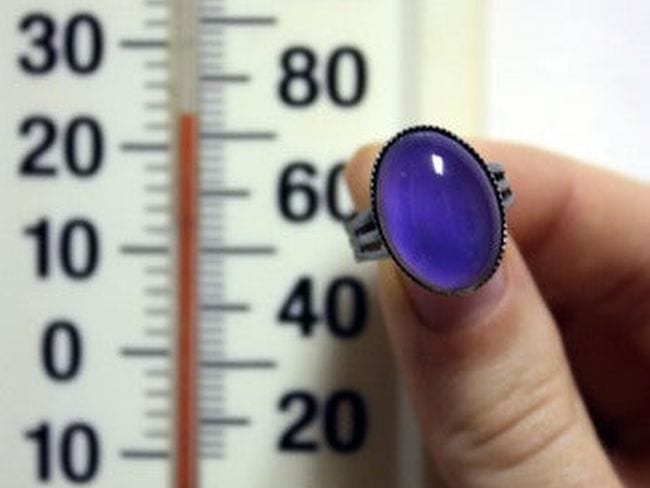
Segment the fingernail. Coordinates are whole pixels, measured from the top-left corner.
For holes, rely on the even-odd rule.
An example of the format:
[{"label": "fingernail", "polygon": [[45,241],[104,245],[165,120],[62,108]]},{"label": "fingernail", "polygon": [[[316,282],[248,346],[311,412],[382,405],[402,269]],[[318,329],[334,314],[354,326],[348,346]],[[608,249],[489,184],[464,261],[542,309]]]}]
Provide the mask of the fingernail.
[{"label": "fingernail", "polygon": [[474,323],[479,322],[480,317],[498,305],[505,294],[507,289],[507,270],[504,262],[488,282],[470,295],[464,296],[445,296],[430,291],[422,287],[406,276],[402,275],[402,281],[415,309],[423,324],[434,331],[443,332],[470,326]]}]

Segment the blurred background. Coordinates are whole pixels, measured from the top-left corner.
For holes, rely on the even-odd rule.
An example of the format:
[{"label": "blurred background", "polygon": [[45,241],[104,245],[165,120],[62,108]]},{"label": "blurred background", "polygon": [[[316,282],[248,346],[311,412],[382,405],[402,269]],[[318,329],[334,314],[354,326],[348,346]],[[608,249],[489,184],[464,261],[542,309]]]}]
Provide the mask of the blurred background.
[{"label": "blurred background", "polygon": [[412,487],[431,486],[408,406],[404,400],[375,306],[373,266],[354,264],[340,223],[352,213],[340,173],[346,159],[360,144],[383,139],[413,123],[440,125],[468,137],[490,137],[538,145],[642,179],[650,177],[643,151],[650,114],[646,87],[650,62],[650,3],[642,1],[375,0],[4,0],[0,10],[0,167],[2,252],[0,258],[0,486],[194,487]]},{"label": "blurred background", "polygon": [[626,1],[616,5],[605,0],[564,2],[559,0],[532,4],[510,0],[496,0],[488,3],[485,101],[487,136],[523,141],[564,152],[586,161],[646,179],[650,176],[650,166],[645,157],[642,131],[650,116],[649,104],[644,87],[648,74],[649,49],[647,28],[650,21],[650,5],[641,1]]}]

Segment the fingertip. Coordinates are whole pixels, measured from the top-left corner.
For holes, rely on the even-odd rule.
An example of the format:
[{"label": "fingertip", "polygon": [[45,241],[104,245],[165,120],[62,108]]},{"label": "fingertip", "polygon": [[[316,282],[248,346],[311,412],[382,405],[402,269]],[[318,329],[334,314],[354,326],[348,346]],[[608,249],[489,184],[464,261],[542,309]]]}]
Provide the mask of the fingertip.
[{"label": "fingertip", "polygon": [[346,166],[344,174],[351,196],[358,209],[364,209],[369,205],[370,199],[369,182],[372,169],[376,157],[379,152],[381,147],[381,143],[372,143],[363,146],[356,151]]}]

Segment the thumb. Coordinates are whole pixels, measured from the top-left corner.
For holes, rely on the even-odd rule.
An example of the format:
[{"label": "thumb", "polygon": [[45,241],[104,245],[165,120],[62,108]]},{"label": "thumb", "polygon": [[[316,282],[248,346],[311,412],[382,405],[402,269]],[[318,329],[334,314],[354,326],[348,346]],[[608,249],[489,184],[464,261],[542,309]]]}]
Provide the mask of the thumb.
[{"label": "thumb", "polygon": [[[540,294],[515,244],[511,241],[500,269],[484,287],[469,297],[443,297],[420,288],[389,262],[381,263],[379,276],[381,305],[391,340],[422,430],[424,441],[441,477],[453,487],[554,486],[621,486],[597,438],[573,380],[556,324]],[[377,148],[369,147],[357,153],[347,169],[347,178],[354,200],[361,209],[368,206],[368,178]]]}]

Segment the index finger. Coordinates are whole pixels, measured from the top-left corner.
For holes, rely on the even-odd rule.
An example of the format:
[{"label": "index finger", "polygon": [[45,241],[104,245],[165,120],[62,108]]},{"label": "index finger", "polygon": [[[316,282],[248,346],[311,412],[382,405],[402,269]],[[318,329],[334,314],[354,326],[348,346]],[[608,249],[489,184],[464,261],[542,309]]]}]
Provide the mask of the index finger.
[{"label": "index finger", "polygon": [[505,167],[517,200],[508,217],[510,229],[547,300],[554,306],[611,298],[621,289],[632,296],[631,284],[646,289],[650,279],[650,243],[647,232],[639,231],[650,227],[650,193],[646,184],[634,181],[604,170],[585,165],[566,157],[526,146],[482,141],[474,144],[487,161],[500,161]]}]

